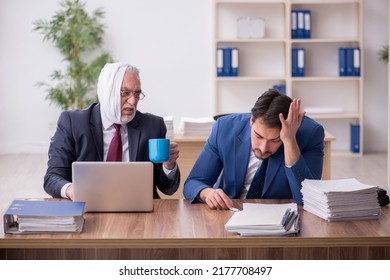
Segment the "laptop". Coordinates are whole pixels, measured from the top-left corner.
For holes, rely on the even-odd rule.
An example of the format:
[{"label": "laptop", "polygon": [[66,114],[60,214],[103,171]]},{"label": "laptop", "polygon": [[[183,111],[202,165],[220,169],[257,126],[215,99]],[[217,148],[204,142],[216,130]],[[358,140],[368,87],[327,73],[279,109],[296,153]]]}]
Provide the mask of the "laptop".
[{"label": "laptop", "polygon": [[149,162],[74,162],[72,165],[72,179],[74,190],[74,201],[85,201],[85,212],[149,212],[153,211],[153,163]]}]

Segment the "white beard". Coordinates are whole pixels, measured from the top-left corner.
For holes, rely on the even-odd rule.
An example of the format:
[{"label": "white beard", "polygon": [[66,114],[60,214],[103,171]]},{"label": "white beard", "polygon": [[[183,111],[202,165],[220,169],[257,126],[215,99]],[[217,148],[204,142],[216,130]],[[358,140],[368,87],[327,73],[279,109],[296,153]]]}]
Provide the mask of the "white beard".
[{"label": "white beard", "polygon": [[136,112],[136,111],[131,115],[121,116],[121,120],[123,123],[127,123],[133,120],[135,116]]}]

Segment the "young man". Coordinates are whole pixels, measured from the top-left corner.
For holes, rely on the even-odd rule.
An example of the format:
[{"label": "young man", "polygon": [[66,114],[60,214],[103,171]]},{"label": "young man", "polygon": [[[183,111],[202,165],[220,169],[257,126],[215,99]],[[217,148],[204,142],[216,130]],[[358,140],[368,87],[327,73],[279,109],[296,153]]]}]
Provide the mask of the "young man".
[{"label": "young man", "polygon": [[301,183],[304,179],[321,179],[324,151],[324,130],[322,126],[306,116],[304,112],[300,112],[300,100],[290,98],[274,90],[270,89],[258,98],[250,114],[235,114],[222,117],[218,119],[214,126],[207,142],[189,175],[184,185],[184,197],[192,202],[205,202],[211,209],[227,209],[233,206],[231,199],[238,198],[255,198],[294,199],[298,204],[302,204]]},{"label": "young man", "polygon": [[[157,138],[165,138],[166,128],[163,118],[150,114],[141,113],[137,109],[138,101],[145,97],[141,89],[141,85],[138,68],[119,62],[117,63],[107,63],[101,71],[99,78],[97,92],[100,103],[95,103],[83,110],[72,110],[63,112],[59,118],[56,131],[51,140],[48,155],[48,168],[44,180],[44,190],[53,197],[61,197],[73,199],[73,192],[71,166],[74,161],[148,161],[148,139]],[[157,188],[165,194],[170,195],[177,191],[180,181],[180,173],[176,161],[179,156],[179,148],[177,143],[171,142],[170,151],[170,159],[162,164],[154,164],[154,198],[158,198]],[[110,151],[110,143],[116,133],[120,134],[119,136],[121,144],[114,160]]]}]

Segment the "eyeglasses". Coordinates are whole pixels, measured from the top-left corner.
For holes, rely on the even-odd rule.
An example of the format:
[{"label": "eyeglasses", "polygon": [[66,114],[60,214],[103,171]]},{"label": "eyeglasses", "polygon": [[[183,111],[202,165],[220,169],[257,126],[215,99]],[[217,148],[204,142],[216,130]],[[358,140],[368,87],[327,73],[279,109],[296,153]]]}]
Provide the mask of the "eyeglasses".
[{"label": "eyeglasses", "polygon": [[143,94],[141,90],[137,91],[130,91],[124,90],[120,90],[120,93],[121,97],[125,97],[128,98],[133,96],[137,99],[140,100],[144,99],[145,95],[146,94]]}]

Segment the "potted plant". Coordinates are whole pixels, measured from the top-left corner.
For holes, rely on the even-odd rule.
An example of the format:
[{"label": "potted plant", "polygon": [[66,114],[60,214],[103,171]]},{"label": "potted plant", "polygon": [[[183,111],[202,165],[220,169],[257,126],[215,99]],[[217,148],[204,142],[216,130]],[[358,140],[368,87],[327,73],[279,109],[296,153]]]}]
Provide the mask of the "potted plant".
[{"label": "potted plant", "polygon": [[60,2],[62,9],[54,14],[50,21],[41,19],[34,22],[35,28],[32,30],[41,32],[44,36],[43,41],[52,41],[63,57],[63,60],[68,64],[64,71],[58,70],[54,70],[50,77],[52,81],[57,83],[53,86],[46,82],[41,82],[37,83],[38,86],[47,88],[47,94],[46,98],[56,105],[65,110],[69,109],[82,108],[97,100],[96,93],[96,82],[101,69],[108,62],[113,61],[111,56],[108,52],[103,51],[97,57],[90,59],[91,54],[95,53],[101,46],[103,42],[104,26],[100,21],[104,16],[104,12],[100,9],[96,9],[90,16],[85,10],[85,4],[77,0],[68,0]]},{"label": "potted plant", "polygon": [[378,52],[379,60],[385,63],[386,65],[388,62],[388,53],[389,47],[390,46],[386,45],[384,46],[383,46],[381,50]]}]

